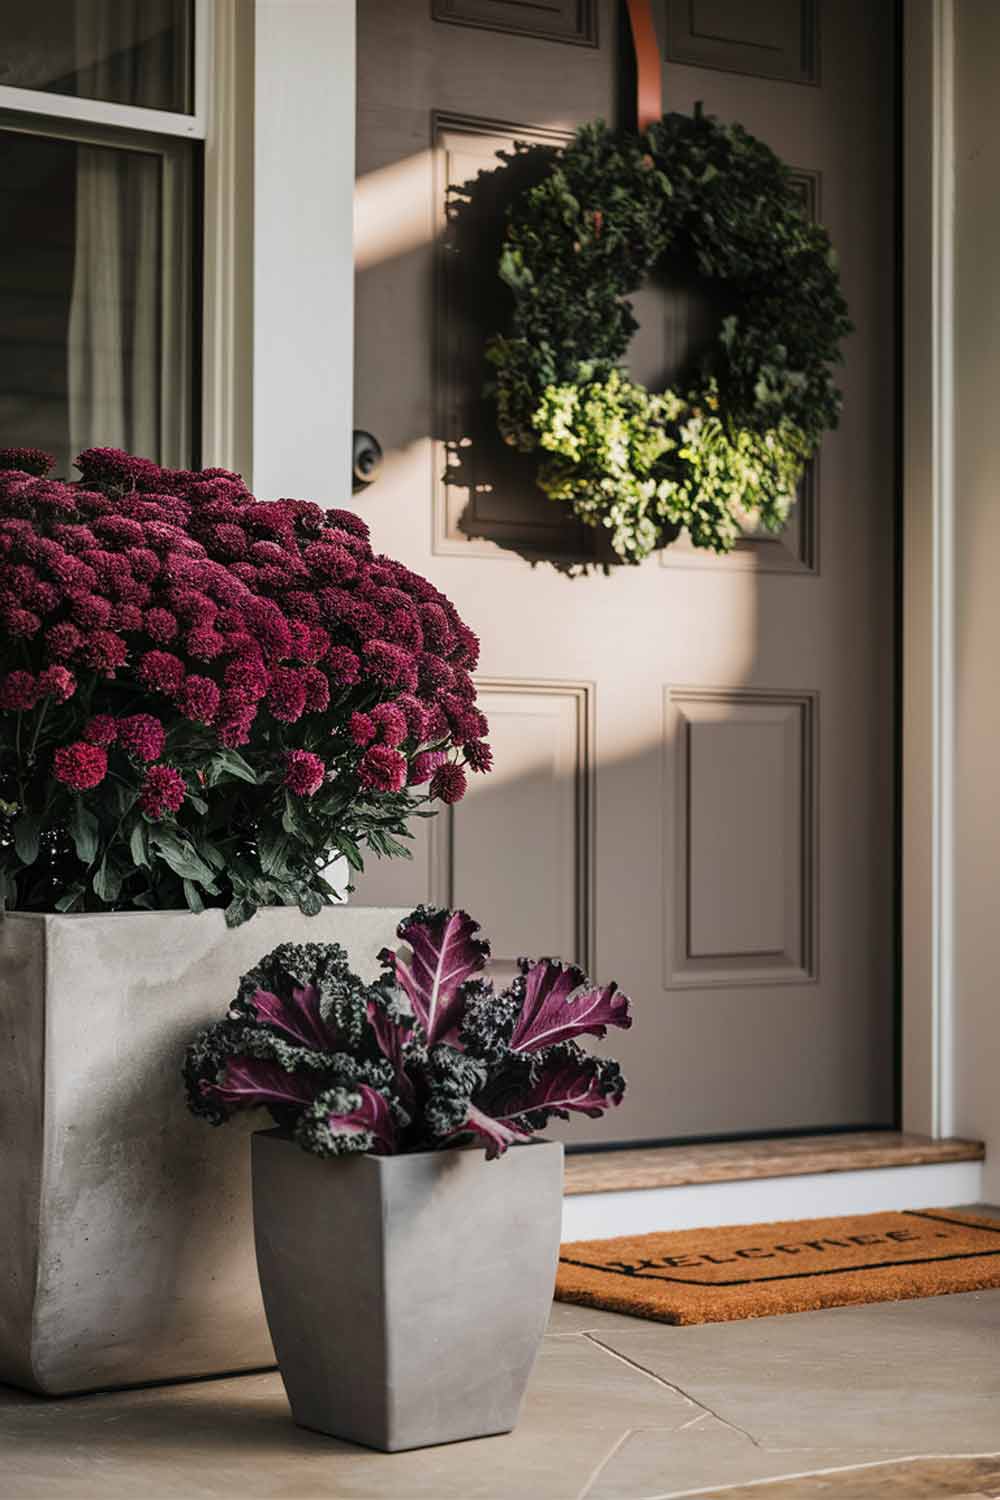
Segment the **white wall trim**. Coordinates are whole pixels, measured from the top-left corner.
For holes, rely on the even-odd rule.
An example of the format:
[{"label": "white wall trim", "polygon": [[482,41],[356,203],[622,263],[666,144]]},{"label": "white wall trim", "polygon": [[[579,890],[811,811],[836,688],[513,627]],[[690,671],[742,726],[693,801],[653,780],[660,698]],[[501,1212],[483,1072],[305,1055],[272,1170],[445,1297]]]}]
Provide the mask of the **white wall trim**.
[{"label": "white wall trim", "polygon": [[353,204],[355,165],[356,11],[350,0],[254,0],[254,112],[253,429],[254,490],[264,499],[290,495],[337,505],[350,503],[353,412]]},{"label": "white wall trim", "polygon": [[254,80],[253,7],[244,0],[214,0],[204,46],[211,60],[211,89],[207,104],[208,124],[205,148],[204,203],[202,410],[201,464],[240,471],[252,488],[253,258],[253,142]]},{"label": "white wall trim", "polygon": [[948,1207],[981,1201],[983,1169],[979,1160],[717,1183],[691,1184],[665,1188],[571,1195],[564,1198],[562,1238],[566,1241],[735,1224],[748,1224],[883,1211]]},{"label": "white wall trim", "polygon": [[954,1132],[954,746],[955,736],[954,547],[955,525],[954,435],[954,0],[910,0],[904,9],[903,454],[903,976],[903,1127],[939,1137]]}]

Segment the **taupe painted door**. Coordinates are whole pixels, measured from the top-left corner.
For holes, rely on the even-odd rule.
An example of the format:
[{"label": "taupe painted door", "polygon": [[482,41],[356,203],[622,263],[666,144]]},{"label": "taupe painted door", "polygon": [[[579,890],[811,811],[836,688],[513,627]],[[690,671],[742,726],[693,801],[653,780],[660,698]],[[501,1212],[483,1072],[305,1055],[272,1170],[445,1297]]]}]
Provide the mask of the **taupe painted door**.
[{"label": "taupe painted door", "polygon": [[[588,547],[561,510],[534,491],[529,461],[502,449],[480,400],[482,340],[499,316],[489,192],[456,256],[441,252],[446,184],[471,178],[515,138],[554,139],[590,117],[618,118],[620,21],[610,0],[525,5],[517,0],[360,0],[356,426],[375,432],[387,452],[383,476],[356,501],[382,547],[427,573],[456,603],[484,640],[479,676],[498,764],[457,809],[422,827],[414,862],[375,867],[361,885],[361,898],[396,905],[419,899],[463,904],[483,921],[499,958],[554,952],[619,981],[635,999],[635,1028],[609,1039],[630,1077],[630,1093],[612,1120],[574,1125],[571,1138],[606,1142],[891,1122],[893,1106],[894,85],[893,5],[861,0],[692,0],[672,4],[666,38],[666,101],[741,122],[796,168],[807,204],[831,229],[856,330],[846,351],[844,417],[805,484],[794,523],[780,540],[748,538],[725,560],[678,545],[640,567],[573,575],[564,567]],[[701,315],[670,286],[644,289],[631,368],[650,383],[669,376]]]}]

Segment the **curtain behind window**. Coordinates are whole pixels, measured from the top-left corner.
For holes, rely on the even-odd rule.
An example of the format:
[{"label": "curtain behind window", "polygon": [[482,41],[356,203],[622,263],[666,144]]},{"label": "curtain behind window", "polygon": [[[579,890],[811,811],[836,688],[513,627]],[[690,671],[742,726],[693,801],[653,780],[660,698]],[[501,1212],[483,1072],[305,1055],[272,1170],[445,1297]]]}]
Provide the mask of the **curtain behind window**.
[{"label": "curtain behind window", "polygon": [[80,145],[77,164],[75,254],[67,338],[69,443],[71,456],[90,446],[122,447],[151,457],[159,454],[163,445],[160,404],[160,164],[156,157]]},{"label": "curtain behind window", "polygon": [[[76,248],[68,334],[69,447],[74,454],[89,446],[115,446],[153,456],[160,452],[162,438],[159,407],[160,199],[158,158],[82,145],[78,151],[76,207]],[[130,70],[129,92],[154,107],[168,107],[170,80],[158,50],[136,44],[151,31],[166,31],[173,0],[119,0],[115,5],[79,5],[76,17],[76,56],[90,64],[79,69],[83,93],[108,98],[124,65]]]}]

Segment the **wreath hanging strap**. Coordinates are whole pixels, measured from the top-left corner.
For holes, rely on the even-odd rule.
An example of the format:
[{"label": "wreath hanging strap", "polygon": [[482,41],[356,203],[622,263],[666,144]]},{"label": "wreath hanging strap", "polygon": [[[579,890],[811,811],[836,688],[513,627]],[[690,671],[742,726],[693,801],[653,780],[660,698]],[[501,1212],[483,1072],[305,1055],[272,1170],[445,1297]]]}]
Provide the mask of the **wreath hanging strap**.
[{"label": "wreath hanging strap", "polygon": [[[584,522],[607,529],[621,561],[636,563],[686,529],[694,545],[726,553],[749,524],[779,531],[787,519],[802,470],[826,429],[836,426],[841,399],[831,376],[850,324],[827,231],[807,218],[792,175],[770,149],[737,125],[670,113],[637,136],[622,136],[600,122],[584,126],[554,158],[546,177],[514,203],[500,262],[500,275],[514,295],[512,328],[489,342],[500,431],[512,446],[538,455],[537,483],[551,499],[567,503]],[[675,387],[654,394],[630,378],[621,364],[637,325],[628,298],[655,268],[694,271],[720,315],[717,334]]]}]

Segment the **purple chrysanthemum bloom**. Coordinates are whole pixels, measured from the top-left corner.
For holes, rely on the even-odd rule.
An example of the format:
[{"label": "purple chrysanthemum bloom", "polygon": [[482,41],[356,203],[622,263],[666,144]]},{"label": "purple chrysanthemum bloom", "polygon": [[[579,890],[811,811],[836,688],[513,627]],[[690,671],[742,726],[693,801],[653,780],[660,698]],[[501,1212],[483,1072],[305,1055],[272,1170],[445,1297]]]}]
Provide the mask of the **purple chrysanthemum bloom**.
[{"label": "purple chrysanthemum bloom", "polygon": [[438,769],[448,760],[444,751],[425,751],[417,754],[410,763],[408,780],[410,785],[421,785],[427,783]]},{"label": "purple chrysanthemum bloom", "polygon": [[311,752],[298,749],[286,752],[284,782],[291,792],[298,796],[313,796],[323,783],[326,775],[326,766],[320,757]]},{"label": "purple chrysanthemum bloom", "polygon": [[178,708],[187,719],[205,724],[211,724],[218,713],[220,702],[220,690],[215,681],[210,678],[196,674],[187,675],[177,699]]},{"label": "purple chrysanthemum bloom", "polygon": [[105,749],[114,744],[118,734],[118,721],[114,716],[106,714],[98,714],[90,718],[85,725],[82,732],[82,736],[85,741]]},{"label": "purple chrysanthemum bloom", "polygon": [[38,679],[30,672],[22,670],[14,670],[6,675],[0,685],[0,709],[20,712],[32,709],[35,705],[42,692]]},{"label": "purple chrysanthemum bloom", "polygon": [[348,726],[349,735],[356,746],[363,747],[371,743],[375,738],[377,730],[375,723],[371,715],[356,710],[351,715]]},{"label": "purple chrysanthemum bloom", "polygon": [[472,771],[479,773],[485,773],[491,771],[493,764],[493,751],[487,742],[483,740],[473,740],[465,744],[464,748],[465,762]]},{"label": "purple chrysanthemum bloom", "polygon": [[360,785],[375,791],[387,793],[400,791],[405,787],[407,779],[407,761],[399,751],[383,745],[373,745],[365,752],[358,769]]},{"label": "purple chrysanthemum bloom", "polygon": [[162,753],[165,744],[166,736],[163,724],[159,719],[152,715],[140,713],[122,718],[118,723],[118,744],[127,754],[145,762],[156,761]]},{"label": "purple chrysanthemum bloom", "polygon": [[36,476],[45,477],[55,465],[55,456],[39,448],[29,447],[0,448],[0,470],[10,470],[21,471]]},{"label": "purple chrysanthemum bloom", "polygon": [[372,709],[369,717],[375,728],[379,742],[394,748],[398,747],[407,738],[408,728],[406,716],[394,703],[382,703]]},{"label": "purple chrysanthemum bloom", "polygon": [[465,794],[467,787],[467,780],[463,769],[454,763],[448,762],[439,767],[432,777],[429,796],[450,805],[459,802]]},{"label": "purple chrysanthemum bloom", "polygon": [[153,765],[147,771],[138,801],[139,808],[152,820],[158,821],[169,813],[176,813],[183,803],[187,789],[184,777],[175,768],[165,765]]}]

